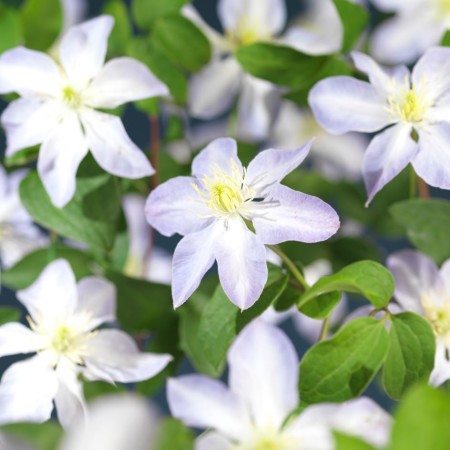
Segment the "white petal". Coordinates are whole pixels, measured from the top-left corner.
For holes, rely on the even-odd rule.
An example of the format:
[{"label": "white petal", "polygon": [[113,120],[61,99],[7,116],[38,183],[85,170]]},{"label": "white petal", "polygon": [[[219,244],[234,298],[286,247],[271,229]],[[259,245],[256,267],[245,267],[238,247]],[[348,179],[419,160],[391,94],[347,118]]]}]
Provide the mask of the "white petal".
[{"label": "white petal", "polygon": [[48,366],[44,364],[39,355],[34,358],[19,362],[14,364],[4,372],[0,385],[0,403],[2,406],[0,409],[0,424],[15,422],[44,422],[50,418],[53,407],[53,398],[55,397],[58,386],[58,382],[54,370]]},{"label": "white petal", "polygon": [[124,383],[143,381],[154,376],[167,366],[172,359],[171,355],[139,352],[136,344],[132,338],[122,331],[116,330],[101,330],[89,341],[86,354],[84,358],[90,379],[98,379],[110,382],[116,381]]},{"label": "white petal", "polygon": [[284,0],[260,0],[256,2],[252,0],[219,0],[218,7],[218,11],[219,17],[225,30],[232,32],[238,32],[244,23],[252,32],[262,37],[271,37],[281,32],[286,22],[286,6]]},{"label": "white petal", "polygon": [[363,172],[365,184],[368,196],[367,205],[374,197],[383,187],[403,170],[418,152],[419,148],[410,135],[412,130],[411,125],[400,123],[380,133],[373,138],[366,151],[363,164]]},{"label": "white petal", "polygon": [[87,9],[87,0],[62,0],[61,4],[63,8],[63,30],[65,31],[72,26],[82,21],[83,17],[86,15]]},{"label": "white petal", "polygon": [[176,378],[169,379],[167,385],[167,397],[171,414],[187,425],[198,428],[211,428],[232,439],[242,440],[251,429],[250,419],[240,398],[232,392],[220,381],[200,375],[187,375]]},{"label": "white petal", "polygon": [[203,230],[189,234],[180,241],[175,249],[173,257],[172,282],[172,292],[174,307],[176,308],[180,306],[189,298],[199,285],[204,275],[211,267],[214,261],[214,245],[218,229],[215,222]]},{"label": "white petal", "polygon": [[86,109],[81,113],[81,118],[86,134],[86,140],[91,151],[98,164],[106,171],[114,175],[121,177],[135,179],[140,178],[154,174],[154,170],[145,154],[132,142],[127,133],[120,118],[115,116],[99,112],[92,110]]},{"label": "white petal", "polygon": [[78,416],[85,413],[85,405],[83,391],[81,382],[78,379],[78,369],[69,361],[62,359],[58,364],[56,371],[57,376],[59,381],[58,390],[55,397],[55,405],[59,421],[64,428],[67,429],[74,423]]},{"label": "white petal", "polygon": [[370,0],[376,7],[382,11],[391,12],[397,12],[397,11],[401,12],[404,10],[412,10],[412,7],[416,7],[418,5],[422,5],[424,0],[411,0],[405,4],[404,0]]},{"label": "white petal", "polygon": [[87,312],[90,316],[89,325],[90,329],[95,328],[101,324],[107,322],[111,322],[115,321],[116,303],[116,290],[114,284],[103,278],[92,276],[81,279],[77,286],[78,296],[77,310]]},{"label": "white petal", "polygon": [[74,196],[76,188],[76,174],[80,163],[87,153],[88,149],[79,120],[75,112],[67,112],[62,122],[55,128],[53,133],[42,143],[37,166],[39,175],[52,202],[56,207],[61,208],[65,206]]},{"label": "white petal", "polygon": [[259,79],[247,74],[243,78],[242,89],[239,97],[238,106],[237,134],[240,139],[248,141],[258,141],[267,138],[272,121],[279,102],[279,93],[275,85],[264,80]]},{"label": "white petal", "polygon": [[151,252],[150,256],[145,263],[146,267],[144,273],[144,278],[151,282],[168,285],[172,285],[172,254],[171,254],[165,250],[158,248],[153,248]]},{"label": "white petal", "polygon": [[27,97],[31,97],[58,96],[61,90],[63,80],[57,65],[49,56],[43,53],[21,47],[17,47],[2,54],[0,58],[0,93],[16,92],[22,96]]},{"label": "white petal", "polygon": [[240,217],[232,217],[221,222],[222,231],[218,229],[213,249],[217,263],[220,282],[224,291],[232,302],[242,310],[249,308],[259,299],[267,279],[268,273],[266,261],[266,250],[259,237],[249,230]]},{"label": "white petal", "polygon": [[446,381],[450,379],[450,362],[447,357],[449,350],[444,340],[437,339],[437,343],[435,357],[434,367],[430,377],[429,383],[433,386],[439,386]]},{"label": "white petal", "polygon": [[193,177],[175,177],[160,185],[150,193],[145,206],[145,215],[148,223],[162,234],[166,236],[171,236],[176,233],[183,235],[198,231],[207,227],[211,220],[207,218],[210,214],[209,209],[202,203],[200,198],[194,187],[199,184]]},{"label": "white petal", "polygon": [[114,24],[114,19],[109,16],[100,16],[70,28],[62,39],[59,48],[60,60],[68,78],[71,86],[76,89],[81,89],[86,87],[89,81],[95,77],[99,72],[104,63],[107,49],[107,41]]},{"label": "white petal", "polygon": [[198,437],[195,442],[195,450],[212,450],[210,449],[219,450],[233,450],[234,444],[226,438],[220,434],[213,432],[207,432]]},{"label": "white petal", "polygon": [[291,240],[310,243],[323,241],[335,234],[340,226],[339,217],[333,208],[319,198],[298,192],[282,185],[275,185],[268,191],[266,200],[259,203],[255,203],[249,213],[258,236],[263,243],[272,245]]},{"label": "white petal", "polygon": [[211,119],[223,113],[231,108],[237,94],[241,81],[241,69],[235,58],[229,57],[225,59],[214,59],[197,74],[193,75],[190,81],[188,105],[190,114],[194,117],[204,119]]},{"label": "white petal", "polygon": [[257,429],[278,429],[283,423],[287,416],[298,404],[298,365],[299,361],[294,347],[285,334],[279,329],[260,320],[255,320],[242,331],[231,346],[228,355],[228,360],[230,369],[229,380],[231,390],[245,400]]},{"label": "white petal", "polygon": [[450,142],[450,123],[439,123],[423,127],[419,132],[419,146],[420,150],[412,160],[412,164],[417,174],[429,185],[443,189],[450,189],[450,154],[449,150]]},{"label": "white petal", "polygon": [[32,98],[21,98],[10,103],[1,116],[1,121],[7,135],[7,145],[6,154],[10,156],[19,150],[39,144],[45,141],[54,129],[58,126],[61,119],[62,108],[59,102],[46,99]]},{"label": "white petal", "polygon": [[441,267],[440,272],[441,278],[443,281],[447,292],[450,293],[450,259],[447,259]]},{"label": "white petal", "polygon": [[370,84],[350,77],[338,76],[319,81],[310,92],[308,101],[319,124],[329,132],[335,134],[342,134],[350,131],[369,132],[374,132],[384,127],[389,123],[389,119],[385,104],[385,99],[379,95],[378,91]]},{"label": "white petal", "polygon": [[33,284],[29,287],[23,290],[17,291],[17,297],[29,312],[33,320],[37,323],[43,320],[54,320],[63,319],[69,316],[75,311],[77,304],[77,295],[76,280],[70,265],[66,260],[59,259],[49,263]]},{"label": "white petal", "polygon": [[445,289],[440,276],[438,268],[431,258],[417,251],[409,250],[404,250],[391,255],[387,260],[387,266],[394,276],[395,282],[395,289],[394,296],[403,308],[407,310],[423,314],[422,303],[422,297],[424,294],[428,295],[432,292],[441,292]]},{"label": "white petal", "polygon": [[257,154],[255,158],[249,163],[246,175],[246,181],[249,186],[257,191],[262,193],[273,184],[281,182],[283,178],[299,166],[309,153],[313,141],[309,140],[305,145],[291,150],[267,149]]},{"label": "white petal", "polygon": [[105,64],[84,93],[83,96],[87,105],[94,108],[114,108],[125,103],[157,96],[165,96],[169,94],[167,86],[154,76],[144,64],[132,58],[123,57],[114,59]]},{"label": "white petal", "polygon": [[39,348],[39,342],[34,333],[30,329],[19,323],[7,323],[7,324],[0,326],[0,357],[22,353],[29,353],[36,352]]}]

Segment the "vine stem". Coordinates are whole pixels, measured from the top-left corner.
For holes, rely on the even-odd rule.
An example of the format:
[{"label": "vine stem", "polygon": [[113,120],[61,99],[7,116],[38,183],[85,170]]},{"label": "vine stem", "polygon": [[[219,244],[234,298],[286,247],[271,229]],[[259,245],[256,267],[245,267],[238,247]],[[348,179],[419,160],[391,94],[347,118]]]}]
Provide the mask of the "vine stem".
[{"label": "vine stem", "polygon": [[160,141],[159,115],[149,115],[150,131],[149,159],[156,173],[150,178],[150,185],[151,189],[155,188],[159,185],[160,181],[159,176],[159,163]]},{"label": "vine stem", "polygon": [[420,198],[425,199],[429,199],[430,197],[429,187],[425,181],[419,177],[418,178],[418,189]]},{"label": "vine stem", "polygon": [[304,289],[306,290],[310,287],[306,281],[303,275],[290,258],[278,247],[274,245],[267,245],[267,247],[280,257],[291,273]]},{"label": "vine stem", "polygon": [[325,340],[328,334],[328,331],[330,322],[330,318],[328,315],[323,321],[321,329],[319,338],[319,342]]}]

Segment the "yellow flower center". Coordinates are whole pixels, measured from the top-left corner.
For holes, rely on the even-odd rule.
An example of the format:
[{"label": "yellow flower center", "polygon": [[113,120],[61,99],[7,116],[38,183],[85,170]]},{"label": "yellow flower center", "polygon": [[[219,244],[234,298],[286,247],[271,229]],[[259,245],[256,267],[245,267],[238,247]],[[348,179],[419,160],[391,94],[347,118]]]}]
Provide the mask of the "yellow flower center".
[{"label": "yellow flower center", "polygon": [[450,302],[445,302],[444,304],[437,306],[431,303],[430,298],[426,295],[422,295],[422,304],[426,318],[432,327],[434,332],[436,336],[444,336],[450,333]]},{"label": "yellow flower center", "polygon": [[66,86],[63,90],[63,99],[64,101],[70,108],[77,109],[82,105],[82,102],[81,95],[71,87],[70,86]]},{"label": "yellow flower center", "polygon": [[233,30],[228,30],[226,34],[227,38],[232,44],[233,47],[238,48],[242,46],[249,45],[259,41],[268,41],[272,39],[271,33],[264,29],[259,22],[253,17],[243,16],[239,21],[236,28]]},{"label": "yellow flower center", "polygon": [[244,443],[239,444],[232,449],[235,450],[295,450],[299,448],[299,444],[298,440],[293,440],[289,438],[284,437],[281,433],[277,432],[266,434],[266,431],[263,435],[257,432],[251,441]]},{"label": "yellow flower center", "polygon": [[450,13],[450,0],[437,0],[437,6],[438,12],[445,15],[449,15]]},{"label": "yellow flower center", "polygon": [[395,82],[392,89],[393,93],[388,97],[388,111],[391,116],[392,117],[411,124],[415,124],[419,123],[423,120],[430,105],[426,97],[423,87],[424,83],[421,85],[422,89],[417,88],[413,85],[411,88],[407,79],[406,79],[402,87],[399,87]]}]

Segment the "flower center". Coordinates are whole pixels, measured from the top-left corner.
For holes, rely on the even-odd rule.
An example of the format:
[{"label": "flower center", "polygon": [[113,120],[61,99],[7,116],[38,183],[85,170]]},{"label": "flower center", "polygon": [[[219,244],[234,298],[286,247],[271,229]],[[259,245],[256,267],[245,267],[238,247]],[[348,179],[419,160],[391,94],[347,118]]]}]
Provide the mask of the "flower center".
[{"label": "flower center", "polygon": [[239,48],[239,47],[252,44],[259,41],[267,41],[272,39],[271,33],[264,29],[259,22],[254,17],[242,16],[234,30],[229,30],[226,34],[228,40],[232,43],[233,47]]},{"label": "flower center", "polygon": [[393,92],[388,99],[388,112],[393,118],[397,118],[404,122],[416,124],[423,120],[430,105],[429,104],[423,89],[418,89],[413,85],[411,88],[407,79],[401,87],[398,87],[395,82],[392,90]]},{"label": "flower center", "polygon": [[70,86],[66,86],[63,90],[63,99],[64,101],[70,108],[74,109],[78,109],[82,104],[82,102],[81,95],[71,87]]},{"label": "flower center", "polygon": [[422,295],[422,304],[426,318],[429,322],[432,327],[434,332],[436,336],[444,336],[450,333],[450,302],[437,306],[431,303],[430,298],[426,295]]},{"label": "flower center", "polygon": [[450,15],[450,0],[437,0],[437,8],[439,13],[446,15]]}]

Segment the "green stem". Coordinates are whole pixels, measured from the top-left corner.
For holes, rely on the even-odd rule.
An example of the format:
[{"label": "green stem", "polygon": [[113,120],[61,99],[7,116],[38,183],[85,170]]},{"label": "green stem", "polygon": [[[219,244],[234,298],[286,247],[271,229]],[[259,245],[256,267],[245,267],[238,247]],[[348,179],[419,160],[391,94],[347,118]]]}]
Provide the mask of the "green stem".
[{"label": "green stem", "polygon": [[267,245],[267,247],[280,257],[289,270],[297,281],[299,282],[302,287],[306,290],[310,287],[306,281],[303,275],[290,258],[278,247],[274,245]]},{"label": "green stem", "polygon": [[417,175],[411,165],[410,168],[410,176],[409,193],[409,197],[412,199],[416,198],[417,186]]},{"label": "green stem", "polygon": [[319,339],[319,341],[321,341],[325,340],[328,334],[328,330],[330,322],[330,318],[328,315],[323,321]]}]

